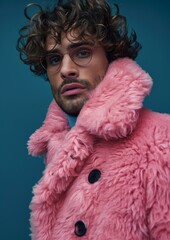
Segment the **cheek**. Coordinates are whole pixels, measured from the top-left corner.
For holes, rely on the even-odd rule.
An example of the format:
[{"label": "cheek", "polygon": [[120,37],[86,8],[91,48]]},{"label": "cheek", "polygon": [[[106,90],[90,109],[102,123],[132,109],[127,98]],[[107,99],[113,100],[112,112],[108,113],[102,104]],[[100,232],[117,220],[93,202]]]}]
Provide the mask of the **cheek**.
[{"label": "cheek", "polygon": [[53,77],[49,76],[49,82],[52,90],[55,91],[57,90],[60,84],[60,81],[59,81],[57,76]]},{"label": "cheek", "polygon": [[58,87],[56,83],[57,82],[54,82],[50,81],[50,84],[51,90],[54,96],[55,95],[56,95]]},{"label": "cheek", "polygon": [[99,59],[95,59],[96,61],[95,60],[91,66],[91,71],[93,75],[94,76],[98,76],[103,79],[103,78],[105,75],[109,65],[108,61],[106,57],[107,56],[102,56],[101,60]]},{"label": "cheek", "polygon": [[92,81],[101,81],[104,77],[106,73],[108,66],[108,64],[106,63],[102,64],[92,66],[91,71],[89,71],[91,78],[92,79],[94,80]]},{"label": "cheek", "polygon": [[100,71],[100,73],[104,78],[104,74],[105,75],[108,68],[109,64],[107,59],[105,59],[100,65],[100,69],[99,67]]}]

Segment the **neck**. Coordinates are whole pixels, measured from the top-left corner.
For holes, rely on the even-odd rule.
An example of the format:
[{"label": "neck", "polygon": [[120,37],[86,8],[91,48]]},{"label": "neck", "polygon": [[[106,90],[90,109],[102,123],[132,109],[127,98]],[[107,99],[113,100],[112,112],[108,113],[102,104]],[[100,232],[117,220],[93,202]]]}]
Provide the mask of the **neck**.
[{"label": "neck", "polygon": [[70,115],[66,113],[67,118],[70,126],[71,128],[74,127],[77,119],[77,116]]}]

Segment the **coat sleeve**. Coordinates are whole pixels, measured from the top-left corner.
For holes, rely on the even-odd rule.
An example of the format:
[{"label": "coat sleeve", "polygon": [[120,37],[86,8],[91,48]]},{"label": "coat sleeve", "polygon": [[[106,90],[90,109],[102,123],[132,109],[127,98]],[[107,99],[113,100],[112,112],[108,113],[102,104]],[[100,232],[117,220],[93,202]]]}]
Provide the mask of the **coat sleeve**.
[{"label": "coat sleeve", "polygon": [[149,161],[147,171],[147,181],[146,198],[146,202],[147,224],[148,224],[150,240],[170,240],[170,130],[164,126],[165,127],[160,127],[155,129],[154,134],[153,147],[151,147],[150,152]]}]

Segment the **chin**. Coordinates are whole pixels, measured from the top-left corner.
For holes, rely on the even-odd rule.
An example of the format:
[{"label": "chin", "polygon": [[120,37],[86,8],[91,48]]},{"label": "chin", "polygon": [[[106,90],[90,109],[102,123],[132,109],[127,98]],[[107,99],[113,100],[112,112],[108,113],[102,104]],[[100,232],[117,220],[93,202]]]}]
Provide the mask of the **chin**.
[{"label": "chin", "polygon": [[77,116],[80,112],[84,104],[80,105],[82,106],[78,105],[80,106],[75,105],[77,106],[73,105],[68,107],[63,107],[62,110],[68,114],[70,115]]},{"label": "chin", "polygon": [[75,116],[77,116],[80,112],[85,103],[86,103],[87,99],[84,99],[80,101],[77,101],[71,104],[71,103],[61,106],[62,110],[68,114]]},{"label": "chin", "polygon": [[71,95],[73,96],[70,96],[66,98],[59,98],[61,99],[55,98],[55,100],[56,102],[62,110],[66,113],[70,115],[77,116],[86,102],[87,102],[88,98],[87,96],[75,95]]}]

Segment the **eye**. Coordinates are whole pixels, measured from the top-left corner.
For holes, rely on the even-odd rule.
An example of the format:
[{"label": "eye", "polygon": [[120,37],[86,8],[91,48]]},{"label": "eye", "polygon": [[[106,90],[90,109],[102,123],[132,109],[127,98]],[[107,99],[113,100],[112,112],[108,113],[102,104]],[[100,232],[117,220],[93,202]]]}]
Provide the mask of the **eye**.
[{"label": "eye", "polygon": [[78,58],[89,58],[87,57],[91,56],[91,49],[85,48],[80,48],[82,49],[77,49],[75,53],[75,57]]},{"label": "eye", "polygon": [[51,65],[56,65],[60,64],[60,63],[62,59],[61,55],[57,54],[50,54],[46,56],[47,67],[49,65],[53,66]]}]

